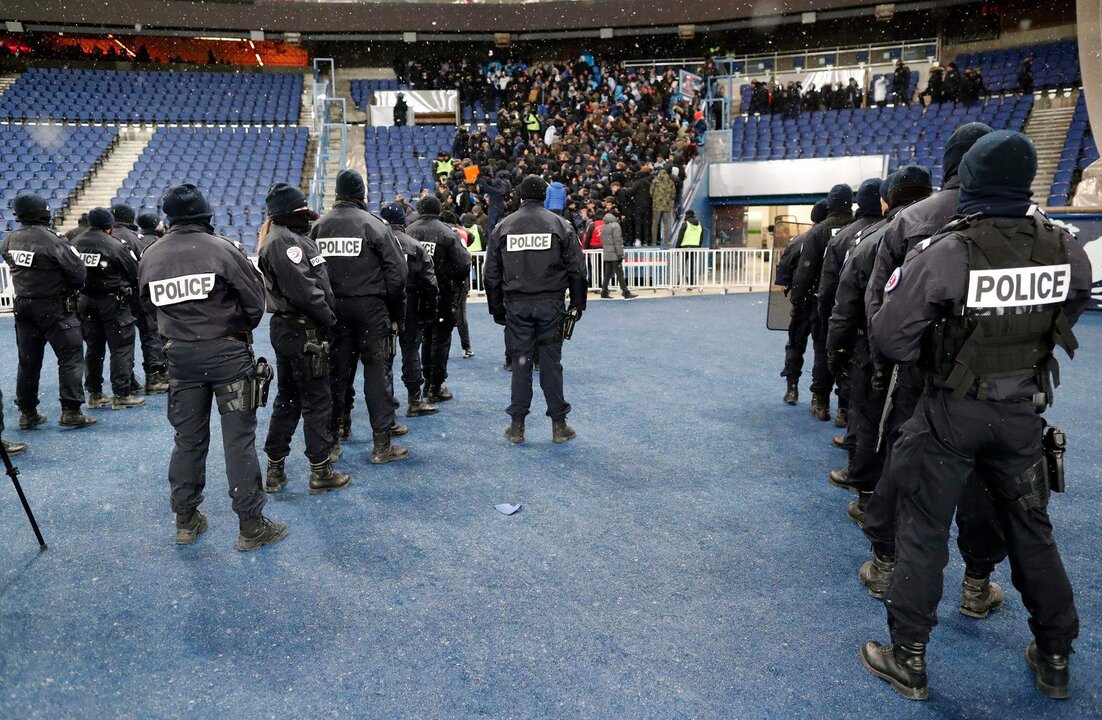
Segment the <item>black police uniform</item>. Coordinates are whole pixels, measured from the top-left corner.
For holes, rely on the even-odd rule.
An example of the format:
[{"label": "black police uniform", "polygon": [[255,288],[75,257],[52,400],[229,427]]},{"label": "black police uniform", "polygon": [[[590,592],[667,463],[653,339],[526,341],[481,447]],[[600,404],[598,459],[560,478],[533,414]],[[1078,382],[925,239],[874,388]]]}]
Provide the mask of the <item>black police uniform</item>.
[{"label": "black police uniform", "polygon": [[[1036,164],[1031,144],[1020,134],[1001,130],[980,140],[965,157],[964,164],[975,163],[973,190],[960,204],[962,214],[975,213],[918,245],[888,282],[884,304],[871,321],[871,338],[888,359],[902,364],[918,360],[926,374],[926,388],[913,417],[904,424],[888,470],[899,485],[896,567],[886,597],[892,646],[869,642],[862,649],[863,664],[902,693],[919,700],[926,696],[925,650],[941,593],[950,524],[970,474],[977,473],[996,502],[996,512],[1006,536],[1014,583],[1030,613],[1036,647],[1030,646],[1030,663],[1037,673],[1038,689],[1054,696],[1067,696],[1067,655],[1079,629],[1070,585],[1053,537],[1046,508],[1050,484],[1043,469],[1041,412],[1051,401],[1057,368],[1053,350],[1058,345],[1071,354],[1077,345],[1070,328],[1088,304],[1092,277],[1089,259],[1078,243],[1041,217],[1024,217]],[[1050,682],[1058,664],[1063,666],[1063,691],[1041,682],[1043,674]],[[1030,173],[1011,164],[1033,155]],[[984,197],[984,188],[998,185],[998,191]]]},{"label": "black police uniform", "polygon": [[342,198],[314,224],[309,233],[327,262],[329,278],[335,298],[336,323],[332,343],[333,366],[331,377],[333,405],[333,423],[338,424],[351,413],[346,398],[357,356],[364,365],[364,391],[374,437],[377,445],[395,423],[393,397],[387,378],[387,368],[391,365],[390,340],[393,322],[401,326],[405,319],[405,269],[395,241],[386,223],[365,210],[362,202]]},{"label": "black police uniform", "polygon": [[[290,453],[290,442],[301,416],[305,440],[305,454],[313,465],[328,459],[333,448],[331,379],[329,371],[327,336],[335,321],[335,300],[330,286],[325,260],[313,240],[273,222],[260,250],[258,264],[268,291],[267,309],[273,314],[270,324],[271,341],[276,355],[277,392],[264,449],[270,460],[282,461]],[[305,353],[308,344],[312,352]]]},{"label": "black police uniform", "polygon": [[76,314],[77,296],[86,279],[86,268],[77,253],[64,238],[49,228],[48,210],[45,216],[22,220],[23,226],[11,232],[0,245],[0,252],[10,269],[15,298],[14,308],[16,337],[19,359],[15,404],[21,409],[21,427],[32,427],[46,420],[37,414],[40,373],[46,344],[50,345],[58,360],[59,391],[62,410],[77,417],[85,398],[82,386],[83,364],[83,345],[80,322]]},{"label": "black police uniform", "polygon": [[448,359],[465,277],[470,275],[470,255],[454,230],[440,219],[439,214],[419,209],[418,218],[406,228],[407,234],[422,244],[432,257],[439,290],[436,320],[424,327],[424,338],[422,346],[422,367],[425,377],[427,401],[449,400],[451,396],[443,385],[447,378]]},{"label": "black police uniform", "polygon": [[517,422],[522,423],[529,412],[532,396],[532,359],[538,357],[541,368],[540,381],[547,404],[547,414],[555,423],[563,423],[571,408],[564,398],[562,360],[564,296],[569,289],[571,310],[585,310],[587,285],[585,264],[579,240],[573,227],[561,217],[544,209],[540,200],[524,199],[519,210],[498,223],[488,243],[484,277],[490,313],[498,324],[505,324],[507,348],[513,358],[511,402],[506,411]]},{"label": "black police uniform", "polygon": [[210,439],[210,416],[212,401],[218,401],[230,497],[244,529],[247,521],[261,521],[265,498],[255,446],[256,407],[248,396],[256,375],[250,332],[260,324],[266,307],[264,281],[248,259],[228,240],[214,235],[208,218],[176,220],[168,232],[148,249],[140,262],[139,279],[142,298],[157,308],[158,330],[166,340],[166,356],[169,381],[168,418],[177,433],[169,468],[172,507],[179,521],[196,511],[203,499],[206,460]]},{"label": "black police uniform", "polygon": [[[810,335],[813,316],[807,307],[793,304],[788,329],[788,338],[785,348],[785,359],[781,374],[786,379],[788,387],[784,399],[785,403],[794,404],[798,401],[798,384],[802,372],[808,339]],[[793,239],[785,249],[778,263],[775,283],[784,287],[786,295],[791,299],[793,281],[809,230]],[[811,214],[814,229],[827,217],[826,201],[822,200],[816,203]]]},{"label": "black police uniform", "polygon": [[137,295],[138,261],[131,249],[114,237],[100,229],[92,228],[80,235],[73,243],[87,269],[87,277],[78,306],[86,348],[85,367],[85,382],[88,392],[93,396],[102,395],[105,348],[110,348],[110,379],[116,407],[121,407],[130,400],[135,346],[135,318],[131,310]]},{"label": "black police uniform", "polygon": [[[398,242],[406,263],[406,290],[407,296],[405,325],[399,337],[402,359],[402,381],[408,392],[408,412],[414,415],[427,413],[423,411],[426,406],[422,399],[422,389],[424,378],[421,363],[422,328],[434,322],[437,317],[438,287],[431,256],[423,245],[404,232],[402,225],[391,224],[391,229]],[[435,407],[427,412],[436,412]]]},{"label": "black police uniform", "polygon": [[[853,220],[850,205],[852,191],[846,186],[837,186],[830,191],[833,197],[830,202],[829,213],[825,220],[808,231],[804,239],[799,263],[794,274],[789,296],[794,306],[794,321],[796,314],[806,314],[811,316],[811,333],[814,351],[811,390],[813,398],[812,411],[817,418],[825,420],[829,419],[830,394],[834,386],[834,380],[827,367],[826,346],[826,328],[820,318],[817,296],[824,256],[830,239],[836,235]],[[845,187],[845,192],[840,191],[840,187]]]},{"label": "black police uniform", "polygon": [[[131,311],[134,317],[142,352],[142,365],[145,377],[145,392],[164,392],[167,388],[163,386],[164,376],[164,340],[157,331],[156,325],[155,308],[143,306],[140,297],[136,294],[130,299]],[[128,222],[117,222],[112,228],[112,235],[129,248],[139,260],[150,245],[156,240],[158,236],[147,236],[141,233],[137,226]],[[136,385],[134,390],[141,390],[141,386]]]}]

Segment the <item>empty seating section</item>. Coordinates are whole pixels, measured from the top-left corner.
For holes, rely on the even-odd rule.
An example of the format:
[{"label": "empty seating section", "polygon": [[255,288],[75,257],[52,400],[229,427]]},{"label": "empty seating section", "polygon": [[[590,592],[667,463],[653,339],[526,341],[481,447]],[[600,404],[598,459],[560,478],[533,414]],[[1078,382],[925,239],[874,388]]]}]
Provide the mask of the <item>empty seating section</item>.
[{"label": "empty seating section", "polygon": [[55,125],[38,125],[34,126],[13,126],[0,128],[0,230],[6,232],[18,226],[11,211],[11,202],[18,193],[24,191],[37,192],[47,200],[55,214],[67,204],[118,137],[118,132],[115,128],[95,127],[78,127]]},{"label": "empty seating section", "polygon": [[353,101],[360,110],[366,111],[374,92],[378,90],[387,91],[407,90],[409,86],[394,79],[378,79],[362,80],[350,80],[350,90]]},{"label": "empty seating section", "polygon": [[967,106],[948,103],[923,108],[916,106],[814,112],[801,115],[798,119],[784,118],[778,115],[750,116],[736,119],[732,131],[732,159],[737,161],[868,155],[890,155],[889,171],[911,162],[930,167],[936,183],[941,181],[941,161],[945,139],[960,125],[975,121],[984,122],[997,129],[1022,130],[1032,105],[1033,97],[1008,96],[1004,98],[993,98]]},{"label": "empty seating section", "polygon": [[1046,44],[963,54],[956,58],[958,69],[962,72],[969,67],[981,67],[987,88],[993,93],[1012,92],[1018,88],[1018,72],[1023,60],[1028,57],[1034,58],[1032,65],[1035,89],[1067,87],[1080,84],[1080,68],[1077,41],[1069,40]]},{"label": "empty seating section", "polygon": [[392,202],[396,194],[404,195],[407,200],[414,200],[422,188],[434,187],[431,164],[439,151],[444,150],[450,153],[456,129],[454,125],[391,127],[365,127],[365,164],[367,172],[368,198],[368,208],[375,212],[382,206]]},{"label": "empty seating section", "polygon": [[462,120],[464,124],[479,123],[496,123],[500,106],[500,101],[497,97],[490,99],[488,98],[485,103],[482,99],[476,99],[469,105],[464,105],[462,109]]},{"label": "empty seating section", "polygon": [[176,72],[85,70],[50,68],[29,68],[0,99],[0,118],[12,121],[40,120],[95,122],[206,123],[255,124],[296,124],[300,115],[303,76],[298,74],[269,74],[238,72]]},{"label": "empty seating section", "polygon": [[1077,181],[1077,173],[1099,159],[1099,153],[1096,142],[1091,133],[1085,102],[1085,94],[1081,93],[1078,100],[1053,180],[1047,205],[1051,207],[1063,207],[1068,205],[1072,197],[1073,181]]},{"label": "empty seating section", "polygon": [[276,181],[301,186],[308,135],[308,128],[196,127],[192,128],[158,128],[117,194],[116,201],[126,202],[139,211],[156,211],[164,190],[181,183],[194,183],[203,191],[214,211],[213,225],[217,232],[241,243],[250,251],[255,249],[258,230],[265,218],[265,196],[270,185]]}]

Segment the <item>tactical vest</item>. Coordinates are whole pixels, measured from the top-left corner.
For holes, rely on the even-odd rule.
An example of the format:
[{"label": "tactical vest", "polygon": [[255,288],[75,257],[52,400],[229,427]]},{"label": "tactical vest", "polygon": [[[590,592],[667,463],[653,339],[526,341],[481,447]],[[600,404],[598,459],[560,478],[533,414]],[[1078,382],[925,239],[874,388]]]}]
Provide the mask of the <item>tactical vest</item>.
[{"label": "tactical vest", "polygon": [[698,248],[701,246],[702,234],[702,225],[696,224],[686,223],[684,235],[680,247],[685,248]]},{"label": "tactical vest", "polygon": [[470,242],[468,246],[468,251],[472,253],[482,252],[484,250],[479,226],[476,224],[466,228]]},{"label": "tactical vest", "polygon": [[969,282],[962,315],[948,317],[931,326],[925,335],[919,366],[952,390],[954,397],[963,397],[973,386],[980,401],[987,397],[989,379],[1032,372],[1047,404],[1052,404],[1052,389],[1059,385],[1059,367],[1052,350],[1059,345],[1072,357],[1078,344],[1063,308],[1072,278],[1066,237],[1059,229],[1039,218],[1021,219],[1009,226],[997,219],[970,216],[947,225],[967,246],[969,257]]}]

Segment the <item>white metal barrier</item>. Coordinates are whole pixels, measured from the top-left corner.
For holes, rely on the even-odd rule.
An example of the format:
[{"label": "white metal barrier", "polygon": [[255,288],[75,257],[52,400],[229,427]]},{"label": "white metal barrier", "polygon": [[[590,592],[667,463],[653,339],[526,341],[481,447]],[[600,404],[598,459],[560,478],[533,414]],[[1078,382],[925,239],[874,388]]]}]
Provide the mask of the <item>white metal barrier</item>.
[{"label": "white metal barrier", "polygon": [[11,277],[9,267],[2,261],[0,261],[0,312],[12,312],[14,307],[14,291],[11,282]]},{"label": "white metal barrier", "polygon": [[[765,287],[771,282],[772,254],[770,250],[733,248],[700,249],[625,248],[624,273],[629,288],[635,290],[722,289]],[[601,250],[586,250],[585,254],[589,291],[600,290],[604,279],[604,265]],[[485,252],[473,254],[471,290],[475,293],[484,293],[483,271]]]}]

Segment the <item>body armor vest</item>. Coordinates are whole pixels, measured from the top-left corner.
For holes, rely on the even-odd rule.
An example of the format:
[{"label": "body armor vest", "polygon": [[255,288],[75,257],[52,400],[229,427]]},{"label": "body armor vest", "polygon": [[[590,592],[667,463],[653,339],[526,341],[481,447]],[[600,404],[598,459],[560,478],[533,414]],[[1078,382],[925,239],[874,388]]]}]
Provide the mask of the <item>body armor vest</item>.
[{"label": "body armor vest", "polygon": [[1070,285],[1067,239],[1059,229],[1040,218],[1005,219],[970,216],[947,225],[967,245],[969,258],[969,283],[962,314],[944,318],[930,327],[925,337],[919,365],[959,398],[975,386],[977,399],[986,399],[989,378],[1033,373],[1045,397],[1044,404],[1052,404],[1052,389],[1059,384],[1059,367],[1052,350],[1059,345],[1072,357],[1078,345],[1063,309]]}]

